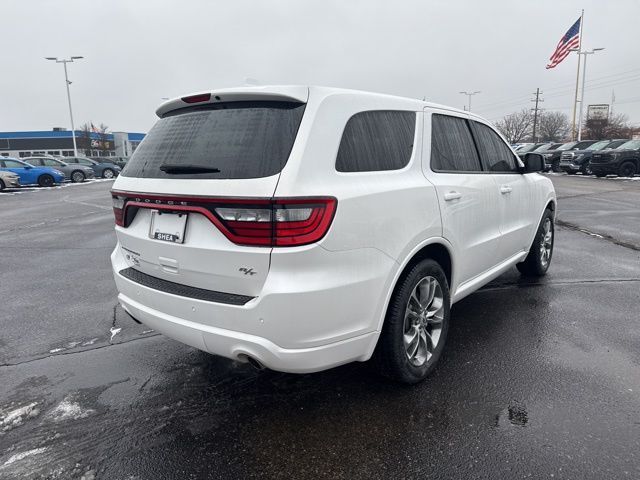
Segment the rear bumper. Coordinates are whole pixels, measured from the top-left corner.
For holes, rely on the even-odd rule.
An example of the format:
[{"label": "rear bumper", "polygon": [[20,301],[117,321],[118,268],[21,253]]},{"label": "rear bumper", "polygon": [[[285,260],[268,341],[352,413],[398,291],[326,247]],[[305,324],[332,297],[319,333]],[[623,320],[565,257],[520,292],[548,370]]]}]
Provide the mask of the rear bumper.
[{"label": "rear bumper", "polygon": [[[214,302],[167,293],[133,281],[119,273],[129,267],[118,244],[111,257],[121,305],[134,318],[164,335],[204,351],[243,362],[251,357],[270,369],[295,373],[315,372],[351,362],[368,360],[373,352],[379,333],[376,329],[384,306],[388,279],[397,264],[377,250],[365,249],[358,251],[330,252],[318,246],[304,251],[272,255],[272,265],[262,290],[256,297],[241,305]],[[312,264],[319,265],[325,263],[324,272],[301,271],[300,255],[312,256]]]},{"label": "rear bumper", "polygon": [[378,337],[377,333],[370,333],[326,345],[301,349],[288,349],[280,347],[266,338],[214,327],[171,316],[145,306],[120,293],[118,298],[124,309],[138,321],[167,336],[183,343],[207,352],[243,362],[250,356],[269,369],[293,373],[309,373],[323,370],[353,361],[366,360],[365,353],[373,349]]}]

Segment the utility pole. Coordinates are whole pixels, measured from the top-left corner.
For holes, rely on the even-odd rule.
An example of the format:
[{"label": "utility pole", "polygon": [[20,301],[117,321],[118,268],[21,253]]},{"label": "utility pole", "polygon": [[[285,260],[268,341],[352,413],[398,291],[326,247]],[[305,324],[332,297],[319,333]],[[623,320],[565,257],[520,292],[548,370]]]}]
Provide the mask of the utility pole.
[{"label": "utility pole", "polygon": [[535,95],[535,99],[530,100],[535,103],[535,108],[533,109],[534,113],[533,128],[532,137],[533,143],[537,143],[537,137],[536,135],[538,119],[538,113],[540,109],[539,106],[539,102],[543,102],[545,100],[540,99],[540,95],[544,92],[541,92],[539,88],[537,88],[535,93],[532,94]]}]

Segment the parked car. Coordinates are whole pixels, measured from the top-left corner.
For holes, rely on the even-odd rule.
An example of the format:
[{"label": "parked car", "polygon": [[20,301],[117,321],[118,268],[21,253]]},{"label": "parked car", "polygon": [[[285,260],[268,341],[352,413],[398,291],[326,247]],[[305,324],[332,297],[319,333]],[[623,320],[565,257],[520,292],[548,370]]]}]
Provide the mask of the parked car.
[{"label": "parked car", "polygon": [[118,176],[121,171],[120,167],[110,162],[103,162],[101,163],[86,157],[66,157],[65,162],[73,165],[77,164],[87,166],[93,169],[95,176],[108,179]]},{"label": "parked car", "polygon": [[500,134],[484,119],[474,114],[411,99],[334,88],[289,86],[229,89],[180,98],[165,103],[156,111],[160,119],[135,152],[112,189],[118,243],[111,257],[120,303],[133,318],[166,335],[197,348],[258,366],[288,372],[312,372],[374,357],[383,375],[412,384],[425,378],[439,359],[449,330],[450,306],[515,265],[526,275],[545,275],[553,253],[555,194],[551,180],[536,173],[544,168],[542,155],[530,153],[522,163]]},{"label": "parked car", "polygon": [[0,192],[7,188],[16,188],[20,186],[19,177],[17,174],[7,171],[0,170]]},{"label": "parked car", "polygon": [[122,170],[126,164],[129,158],[125,156],[116,156],[100,157],[92,156],[91,159],[96,161],[100,163],[112,163],[119,166]]},{"label": "parked car", "polygon": [[563,151],[561,157],[559,166],[561,170],[569,174],[574,174],[579,172],[583,174],[590,175],[592,174],[590,163],[591,157],[594,152],[617,148],[619,146],[628,141],[628,139],[618,139],[614,140],[604,140],[594,143],[586,148],[581,150]]},{"label": "parked car", "polygon": [[532,152],[541,147],[546,145],[550,145],[546,142],[541,142],[543,143],[531,143],[524,146],[517,150],[517,152],[518,156],[522,159],[524,159],[526,154]]},{"label": "parked car", "polygon": [[87,179],[91,179],[95,178],[95,174],[92,168],[88,166],[77,164],[70,164],[52,157],[28,157],[21,160],[34,166],[42,166],[54,168],[62,172],[65,176],[65,180],[74,182],[75,183],[83,182]]},{"label": "parked car", "polygon": [[555,172],[559,172],[561,171],[559,166],[561,154],[566,151],[583,149],[597,142],[597,140],[585,140],[583,141],[573,141],[562,144],[545,152],[545,162],[550,169]]},{"label": "parked car", "polygon": [[63,182],[65,177],[63,173],[56,169],[49,167],[36,167],[17,159],[9,157],[0,157],[0,170],[10,171],[18,175],[19,179],[21,185],[38,185],[42,187],[50,187]]},{"label": "parked car", "polygon": [[636,173],[640,172],[640,139],[638,140],[630,140],[626,142],[614,149],[600,152],[596,152],[592,155],[590,164],[592,172],[599,177],[603,177],[609,174],[615,174],[622,177],[633,177]]}]

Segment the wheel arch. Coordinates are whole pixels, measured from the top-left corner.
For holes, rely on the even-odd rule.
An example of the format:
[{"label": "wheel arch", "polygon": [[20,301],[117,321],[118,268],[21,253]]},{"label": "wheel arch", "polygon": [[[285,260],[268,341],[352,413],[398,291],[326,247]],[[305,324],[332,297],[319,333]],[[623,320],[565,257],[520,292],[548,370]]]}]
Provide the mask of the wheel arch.
[{"label": "wheel arch", "polygon": [[427,240],[417,245],[410,251],[399,265],[398,269],[396,270],[387,290],[387,294],[378,321],[376,330],[381,331],[391,298],[395,291],[399,282],[403,276],[408,271],[417,263],[423,259],[430,258],[439,263],[444,270],[450,290],[452,282],[455,278],[455,264],[452,253],[453,249],[452,245],[446,240],[440,237],[436,237]]}]

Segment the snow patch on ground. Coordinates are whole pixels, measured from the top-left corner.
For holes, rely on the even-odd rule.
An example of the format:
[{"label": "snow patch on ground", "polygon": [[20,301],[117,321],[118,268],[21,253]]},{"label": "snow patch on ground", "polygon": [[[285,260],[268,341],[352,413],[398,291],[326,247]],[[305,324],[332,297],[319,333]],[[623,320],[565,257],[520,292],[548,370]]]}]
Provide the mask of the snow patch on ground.
[{"label": "snow patch on ground", "polygon": [[38,454],[42,453],[47,450],[46,446],[41,448],[38,448],[22,452],[15,454],[8,459],[0,468],[2,468],[24,459],[24,458]]},{"label": "snow patch on ground", "polygon": [[72,419],[74,420],[84,418],[94,413],[94,410],[83,408],[79,403],[75,401],[69,396],[67,396],[50,412],[49,417],[53,418],[56,421],[60,421]]},{"label": "snow patch on ground", "polygon": [[22,424],[24,420],[37,416],[41,412],[37,407],[37,402],[33,402],[29,404],[12,410],[4,411],[0,411],[0,433],[6,432]]},{"label": "snow patch on ground", "polygon": [[116,334],[117,335],[122,329],[121,327],[117,328],[116,327],[112,327],[110,330],[111,335],[110,342],[112,341]]},{"label": "snow patch on ground", "polygon": [[86,341],[82,343],[82,346],[87,346],[92,345],[99,339],[97,338],[93,338],[90,340]]}]

